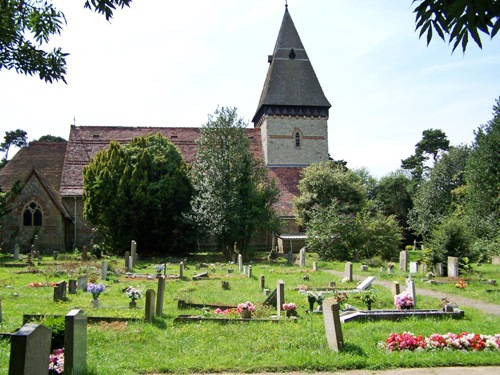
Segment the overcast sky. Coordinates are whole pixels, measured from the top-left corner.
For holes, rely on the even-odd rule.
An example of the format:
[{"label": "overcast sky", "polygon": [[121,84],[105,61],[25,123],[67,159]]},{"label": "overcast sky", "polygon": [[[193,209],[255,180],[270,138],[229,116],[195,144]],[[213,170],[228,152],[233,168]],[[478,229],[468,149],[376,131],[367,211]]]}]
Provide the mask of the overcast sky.
[{"label": "overcast sky", "polygon": [[[283,0],[215,0],[167,1],[163,0],[133,1],[131,8],[117,11],[112,22],[83,8],[84,0],[56,0],[55,5],[66,14],[67,24],[60,37],[54,38],[52,44],[69,53],[67,83],[46,84],[35,77],[19,75],[12,71],[0,70],[0,134],[2,138],[6,130],[22,129],[28,132],[28,141],[47,134],[68,138],[71,125],[142,126],[201,126],[218,106],[237,107],[239,115],[249,122],[254,115],[268,67],[267,56],[272,53],[285,9]],[[329,150],[333,159],[345,159],[351,168],[366,167],[376,178],[400,168],[401,160],[411,155],[424,130],[432,128],[444,130],[452,144],[470,144],[474,138],[473,131],[492,118],[492,106],[500,94],[500,35],[492,40],[484,36],[482,51],[471,41],[465,55],[458,49],[452,55],[450,46],[437,38],[427,47],[425,38],[420,40],[416,34],[412,0],[358,1],[323,0],[288,0],[289,11],[326,95],[332,105],[329,122]]]}]

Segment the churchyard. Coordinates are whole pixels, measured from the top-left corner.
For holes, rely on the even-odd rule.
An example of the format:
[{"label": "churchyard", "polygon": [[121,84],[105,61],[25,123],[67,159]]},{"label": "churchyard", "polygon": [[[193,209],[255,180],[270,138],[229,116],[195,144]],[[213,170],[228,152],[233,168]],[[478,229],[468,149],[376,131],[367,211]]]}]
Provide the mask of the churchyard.
[{"label": "churchyard", "polygon": [[[28,321],[46,326],[57,332],[64,332],[64,322],[68,315],[83,314],[87,317],[86,360],[87,374],[141,374],[168,373],[326,371],[361,368],[373,369],[405,367],[499,365],[499,350],[412,350],[390,351],[381,344],[394,338],[391,334],[413,333],[410,338],[418,343],[418,337],[466,332],[492,336],[500,333],[500,318],[469,306],[457,306],[464,316],[458,318],[444,313],[434,317],[421,317],[410,314],[417,310],[442,311],[443,303],[440,299],[418,295],[418,290],[424,288],[445,292],[452,306],[456,296],[500,304],[500,289],[497,284],[500,264],[473,264],[469,273],[453,277],[430,275],[428,270],[419,269],[410,277],[417,290],[415,297],[418,309],[400,310],[409,312],[396,320],[350,321],[340,324],[341,340],[340,350],[331,346],[332,326],[325,318],[331,319],[332,310],[318,311],[317,295],[328,304],[331,296],[339,296],[341,316],[349,309],[368,310],[356,280],[349,281],[345,263],[319,261],[314,254],[305,253],[303,263],[290,264],[286,256],[269,262],[266,253],[256,253],[253,258],[230,263],[222,262],[212,255],[190,255],[182,259],[159,259],[139,260],[131,267],[132,258],[118,257],[81,261],[81,254],[59,254],[55,260],[53,256],[32,257],[30,266],[26,254],[14,261],[12,254],[3,253],[0,258],[0,332],[5,333],[0,340],[0,368],[2,373],[8,373],[11,354],[11,342],[9,335],[20,329]],[[418,251],[407,253],[407,272],[396,261],[392,266],[375,262],[351,263],[352,274],[364,279],[398,282],[402,292],[407,284],[410,266],[419,256]],[[372,290],[375,297],[371,304],[371,311],[395,311],[393,290],[365,281],[366,290]],[[287,317],[286,311],[265,303],[277,288],[276,300],[296,307],[296,316]],[[243,318],[236,308],[249,300],[255,308],[250,318]],[[84,290],[84,283],[98,295],[99,307],[92,306],[93,294]],[[135,307],[129,305],[134,291],[141,291]],[[159,307],[158,295],[163,296]]]}]

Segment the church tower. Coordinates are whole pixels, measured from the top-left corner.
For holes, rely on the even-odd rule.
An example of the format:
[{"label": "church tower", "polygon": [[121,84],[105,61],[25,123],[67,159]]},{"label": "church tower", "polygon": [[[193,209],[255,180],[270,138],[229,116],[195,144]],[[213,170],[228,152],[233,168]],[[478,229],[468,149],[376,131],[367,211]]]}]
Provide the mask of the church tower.
[{"label": "church tower", "polygon": [[313,163],[328,161],[328,135],[327,122],[331,105],[325,96],[288,10],[287,5],[273,54],[268,57],[269,66],[257,110],[252,121],[255,127],[260,128],[265,161],[268,167],[307,166]]}]

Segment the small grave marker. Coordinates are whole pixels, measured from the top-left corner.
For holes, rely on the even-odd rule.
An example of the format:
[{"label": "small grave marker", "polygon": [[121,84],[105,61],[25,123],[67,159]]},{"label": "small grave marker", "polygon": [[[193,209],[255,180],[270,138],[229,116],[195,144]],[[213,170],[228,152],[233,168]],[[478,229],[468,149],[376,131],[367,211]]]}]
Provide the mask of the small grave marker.
[{"label": "small grave marker", "polygon": [[69,280],[69,294],[76,294],[77,292],[77,281],[75,280]]},{"label": "small grave marker", "polygon": [[67,289],[66,281],[60,281],[62,282],[58,282],[54,288],[54,293],[53,298],[54,302],[66,301],[66,287]]},{"label": "small grave marker", "polygon": [[88,250],[86,245],[84,245],[82,249],[82,256],[81,258],[83,262],[84,260],[84,262],[88,260]]},{"label": "small grave marker", "polygon": [[14,249],[14,260],[19,260],[20,248],[19,244],[16,243]]},{"label": "small grave marker", "polygon": [[281,316],[281,310],[283,309],[283,305],[285,301],[284,293],[285,293],[284,285],[284,281],[282,280],[278,280],[277,283],[277,289],[276,287],[277,293],[277,297],[276,295],[277,301],[277,307],[276,305],[277,311],[277,315],[279,319]]},{"label": "small grave marker", "polygon": [[299,262],[299,266],[301,267],[305,267],[305,250],[303,247],[301,250],[300,248],[299,256],[300,254]]},{"label": "small grave marker", "polygon": [[260,289],[263,290],[265,289],[265,277],[266,276],[262,275],[260,277]]},{"label": "small grave marker", "polygon": [[416,301],[415,284],[413,280],[412,281],[411,277],[410,275],[406,281],[406,290],[411,296],[413,300],[413,309],[416,309],[417,304]]},{"label": "small grave marker", "polygon": [[353,266],[351,262],[346,262],[345,265],[345,278],[348,279],[349,282],[352,282],[353,280]]},{"label": "small grave marker", "polygon": [[146,322],[152,322],[153,318],[154,318],[155,308],[155,291],[152,289],[148,289],[146,292],[145,316],[145,318]]},{"label": "small grave marker", "polygon": [[400,293],[400,283],[398,281],[394,281],[392,287],[392,293],[395,297],[395,295],[399,295]]},{"label": "small grave marker", "polygon": [[408,252],[404,250],[400,252],[399,261],[399,267],[403,272],[407,272]]},{"label": "small grave marker", "polygon": [[243,266],[242,255],[240,254],[238,254],[238,269],[239,273],[242,273],[243,271]]},{"label": "small grave marker", "polygon": [[137,244],[135,240],[132,240],[131,242],[131,246],[130,255],[132,258],[132,260],[131,265],[129,261],[129,267],[133,268],[135,266],[136,254],[137,248]]},{"label": "small grave marker", "polygon": [[78,288],[79,289],[84,292],[87,290],[88,279],[87,275],[81,275],[83,276],[78,276],[78,282],[77,280]]},{"label": "small grave marker", "polygon": [[250,264],[248,267],[248,278],[252,278],[252,267]]},{"label": "small grave marker", "polygon": [[51,345],[51,339],[52,333],[50,329],[42,325],[32,324],[26,324],[11,336],[11,346],[8,375],[48,375],[49,357]]},{"label": "small grave marker", "polygon": [[125,265],[124,265],[127,271],[129,271],[130,270],[129,263],[130,252],[128,251],[126,251],[124,257],[124,259]]},{"label": "small grave marker", "polygon": [[492,265],[500,265],[500,256],[492,256]]},{"label": "small grave marker", "polygon": [[448,257],[448,277],[458,277],[459,275],[458,257]]},{"label": "small grave marker", "polygon": [[71,374],[76,375],[85,374],[87,369],[87,315],[81,310],[75,310],[70,311],[65,317],[64,350],[64,370]]},{"label": "small grave marker", "polygon": [[163,313],[164,296],[165,292],[165,278],[166,277],[162,276],[158,278],[158,290],[156,306],[156,315],[160,317]]},{"label": "small grave marker", "polygon": [[317,262],[313,262],[313,267],[312,268],[313,272],[316,272],[317,270]]},{"label": "small grave marker", "polygon": [[363,280],[360,284],[356,286],[356,289],[363,291],[369,288],[375,279],[375,277],[374,276],[370,276]]},{"label": "small grave marker", "polygon": [[360,267],[360,271],[364,272],[368,271],[368,265],[361,265]]},{"label": "small grave marker", "polygon": [[102,261],[102,269],[101,267],[102,275],[102,280],[107,280],[107,263],[106,261]]},{"label": "small grave marker", "polygon": [[418,263],[416,262],[410,262],[410,274],[413,274],[418,273]]},{"label": "small grave marker", "polygon": [[339,352],[343,351],[344,343],[341,325],[340,316],[340,307],[335,298],[328,298],[323,301],[323,312],[325,328],[328,344],[330,349]]}]

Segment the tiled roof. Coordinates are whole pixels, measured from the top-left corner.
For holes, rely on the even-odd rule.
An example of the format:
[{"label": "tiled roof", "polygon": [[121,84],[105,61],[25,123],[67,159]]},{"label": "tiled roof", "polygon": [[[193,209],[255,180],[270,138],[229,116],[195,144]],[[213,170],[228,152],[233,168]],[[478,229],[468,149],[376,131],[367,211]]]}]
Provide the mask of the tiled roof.
[{"label": "tiled roof", "polygon": [[266,77],[257,109],[252,121],[256,126],[263,114],[268,114],[328,116],[328,110],[331,106],[324,93],[289,13],[287,7],[278,36],[273,54],[270,58],[268,72]]},{"label": "tiled roof", "polygon": [[279,201],[277,207],[280,216],[294,217],[292,202],[294,198],[301,194],[297,187],[298,181],[300,180],[303,167],[271,167],[269,171],[270,176],[276,179],[278,188],[280,189],[282,193]]},{"label": "tiled roof", "polygon": [[[66,158],[63,171],[60,191],[63,196],[79,196],[83,194],[83,169],[96,154],[99,151],[107,147],[111,141],[117,141],[121,144],[127,144],[135,137],[153,134],[160,134],[169,140],[178,147],[184,159],[188,163],[192,163],[195,158],[197,146],[196,142],[200,135],[201,128],[173,127],[137,127],[83,126],[71,126],[70,136],[66,153]],[[262,146],[260,140],[260,129],[245,129],[249,138],[251,149],[257,157],[263,157]]]}]

